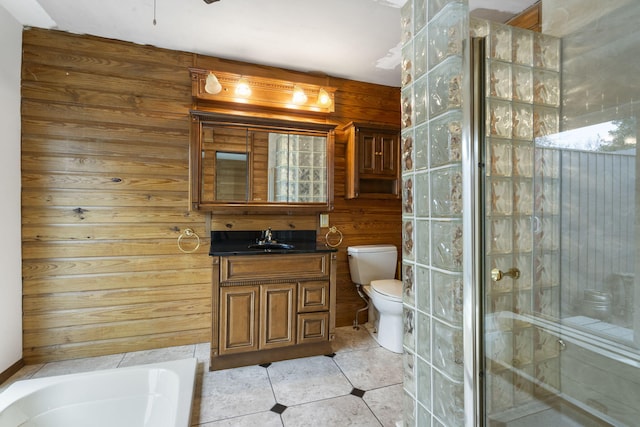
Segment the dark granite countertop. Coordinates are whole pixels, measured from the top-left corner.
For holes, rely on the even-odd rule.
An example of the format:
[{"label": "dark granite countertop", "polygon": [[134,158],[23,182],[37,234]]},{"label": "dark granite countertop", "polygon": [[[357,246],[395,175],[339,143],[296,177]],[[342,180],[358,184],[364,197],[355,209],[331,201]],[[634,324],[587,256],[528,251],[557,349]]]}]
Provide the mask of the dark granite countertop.
[{"label": "dark granite countertop", "polygon": [[251,249],[249,246],[259,241],[262,233],[261,231],[211,231],[211,237],[210,256],[250,255],[285,254],[311,253],[324,252],[336,252],[338,249],[319,244],[316,240],[316,234],[315,230],[272,230],[272,239],[277,242],[293,245],[293,249]]}]

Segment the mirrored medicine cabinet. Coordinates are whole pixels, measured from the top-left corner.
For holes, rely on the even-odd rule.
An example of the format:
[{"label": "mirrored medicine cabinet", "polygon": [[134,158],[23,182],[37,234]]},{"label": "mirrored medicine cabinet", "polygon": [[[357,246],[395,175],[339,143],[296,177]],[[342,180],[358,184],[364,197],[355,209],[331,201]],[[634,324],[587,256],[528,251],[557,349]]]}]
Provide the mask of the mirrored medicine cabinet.
[{"label": "mirrored medicine cabinet", "polygon": [[253,117],[241,117],[207,112],[191,111],[190,177],[191,182],[190,195],[191,208],[195,210],[259,212],[263,211],[316,212],[331,210],[333,205],[333,174],[334,126],[325,123],[299,122]]}]

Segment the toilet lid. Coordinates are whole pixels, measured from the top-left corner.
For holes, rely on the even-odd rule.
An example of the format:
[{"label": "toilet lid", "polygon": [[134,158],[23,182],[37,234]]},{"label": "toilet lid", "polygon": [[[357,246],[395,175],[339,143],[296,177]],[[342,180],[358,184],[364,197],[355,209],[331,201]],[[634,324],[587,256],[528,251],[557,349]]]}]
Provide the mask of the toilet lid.
[{"label": "toilet lid", "polygon": [[395,298],[401,299],[402,295],[402,283],[400,280],[390,279],[383,280],[376,280],[372,281],[370,285],[372,289],[384,295]]}]

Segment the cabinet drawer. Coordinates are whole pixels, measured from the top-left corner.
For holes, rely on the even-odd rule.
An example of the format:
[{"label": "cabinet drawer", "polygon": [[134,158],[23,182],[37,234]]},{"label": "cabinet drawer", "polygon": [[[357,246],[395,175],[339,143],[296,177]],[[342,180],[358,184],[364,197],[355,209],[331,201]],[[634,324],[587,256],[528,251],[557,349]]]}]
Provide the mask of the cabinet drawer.
[{"label": "cabinet drawer", "polygon": [[298,344],[317,342],[324,341],[328,339],[329,312],[321,312],[319,313],[304,313],[298,315]]},{"label": "cabinet drawer", "polygon": [[296,279],[317,278],[324,278],[329,276],[329,254],[323,253],[311,253],[307,254],[287,254],[235,256],[221,257],[220,268],[220,282],[232,281],[236,282],[245,281],[272,279],[276,280],[298,278]]},{"label": "cabinet drawer", "polygon": [[307,312],[312,312],[325,311],[329,310],[329,281],[310,281],[308,282],[300,282],[298,285],[298,313]]}]

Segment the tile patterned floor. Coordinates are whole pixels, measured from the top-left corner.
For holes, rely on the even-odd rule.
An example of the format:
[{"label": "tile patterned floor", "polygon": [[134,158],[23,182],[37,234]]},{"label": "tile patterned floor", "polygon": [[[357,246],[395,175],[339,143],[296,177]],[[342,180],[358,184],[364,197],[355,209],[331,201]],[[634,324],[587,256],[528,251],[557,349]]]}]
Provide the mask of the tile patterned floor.
[{"label": "tile patterned floor", "polygon": [[191,425],[200,427],[245,426],[283,427],[312,426],[378,426],[393,427],[400,425],[402,390],[402,356],[380,347],[364,328],[343,327],[337,329],[333,345],[334,355],[310,357],[212,372],[208,369],[209,343],[199,344],[26,366],[0,387],[0,392],[11,383],[17,380],[143,364],[193,357],[198,359],[197,381],[193,404]]}]

